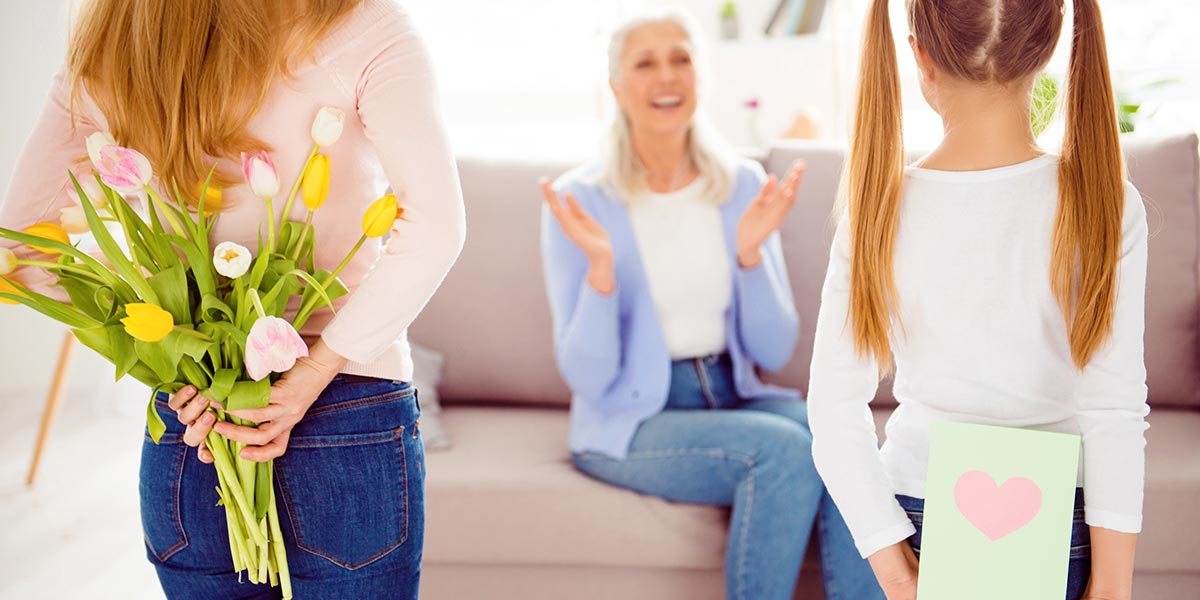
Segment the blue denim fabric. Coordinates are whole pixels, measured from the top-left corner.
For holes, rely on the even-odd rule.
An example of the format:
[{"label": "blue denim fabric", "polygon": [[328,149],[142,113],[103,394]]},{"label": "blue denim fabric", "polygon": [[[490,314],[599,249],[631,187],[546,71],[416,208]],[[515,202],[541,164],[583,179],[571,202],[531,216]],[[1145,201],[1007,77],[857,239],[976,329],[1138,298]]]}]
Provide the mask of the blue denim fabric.
[{"label": "blue denim fabric", "polygon": [[[302,600],[362,598],[417,598],[424,530],[424,452],[417,425],[419,410],[415,389],[406,383],[362,377],[337,376],[293,430],[285,455],[275,461],[276,495],[295,598]],[[278,588],[239,582],[231,561],[224,508],[216,505],[218,480],[213,466],[198,462],[195,451],[182,443],[183,428],[161,394],[155,405],[168,429],[157,446],[147,437],[143,447],[139,489],[147,553],[168,598],[200,600],[242,598],[261,600],[281,598]]]},{"label": "blue denim fabric", "polygon": [[581,471],[611,484],[673,501],[733,507],[726,553],[726,597],[732,600],[786,600],[792,597],[811,531],[816,526],[820,543],[823,580],[827,600],[871,600],[884,598],[867,562],[859,556],[849,532],[812,463],[806,403],[792,398],[739,399],[734,391],[732,364],[728,355],[672,362],[671,385],[665,410],[640,424],[624,461],[596,452],[573,453],[574,463]]},{"label": "blue denim fabric", "polygon": [[[1068,567],[1066,600],[1079,600],[1083,596],[1089,580],[1091,565],[1090,530],[1085,522],[1084,499],[1083,489],[1077,489],[1076,494],[1070,544],[1070,551]],[[924,500],[898,494],[897,499],[912,521],[917,532],[908,540],[919,560],[920,554],[923,519]]]}]

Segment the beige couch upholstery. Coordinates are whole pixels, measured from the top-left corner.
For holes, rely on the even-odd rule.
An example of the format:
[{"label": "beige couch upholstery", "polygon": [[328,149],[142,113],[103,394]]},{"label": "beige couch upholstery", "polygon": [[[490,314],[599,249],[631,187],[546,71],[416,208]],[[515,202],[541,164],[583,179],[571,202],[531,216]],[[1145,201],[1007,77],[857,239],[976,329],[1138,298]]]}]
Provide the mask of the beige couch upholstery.
[{"label": "beige couch upholstery", "polygon": [[[463,159],[460,166],[468,209],[469,239],[458,265],[411,331],[412,338],[447,355],[443,386],[444,418],[456,445],[449,452],[428,454],[426,547],[422,597],[432,600],[487,598],[714,600],[723,596],[722,569],[727,513],[723,509],[676,504],[616,489],[585,477],[571,468],[566,445],[568,391],[554,368],[549,312],[544,293],[538,243],[539,211],[537,176],[558,176],[576,161],[518,161]],[[1146,346],[1151,402],[1144,533],[1139,542],[1135,599],[1193,598],[1200,587],[1200,328],[1200,163],[1195,135],[1152,141],[1126,140],[1132,179],[1150,204],[1151,238]],[[769,170],[779,172],[798,157],[809,164],[799,203],[781,232],[803,330],[794,359],[775,380],[805,389],[813,330],[832,230],[829,216],[844,154],[838,149],[809,144],[772,148],[763,159]],[[822,598],[811,555],[795,597]],[[891,410],[886,385],[876,400],[880,424]]]}]

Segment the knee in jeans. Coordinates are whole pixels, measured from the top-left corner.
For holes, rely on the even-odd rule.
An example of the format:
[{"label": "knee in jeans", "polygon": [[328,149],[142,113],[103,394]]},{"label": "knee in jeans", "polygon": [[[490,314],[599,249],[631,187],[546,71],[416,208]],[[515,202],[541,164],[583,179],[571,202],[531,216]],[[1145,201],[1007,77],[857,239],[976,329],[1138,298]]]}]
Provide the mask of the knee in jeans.
[{"label": "knee in jeans", "polygon": [[788,419],[777,417],[770,417],[752,432],[747,432],[748,436],[757,441],[756,464],[769,464],[783,466],[789,470],[801,473],[810,470],[816,471],[812,461],[812,434],[804,427]]}]

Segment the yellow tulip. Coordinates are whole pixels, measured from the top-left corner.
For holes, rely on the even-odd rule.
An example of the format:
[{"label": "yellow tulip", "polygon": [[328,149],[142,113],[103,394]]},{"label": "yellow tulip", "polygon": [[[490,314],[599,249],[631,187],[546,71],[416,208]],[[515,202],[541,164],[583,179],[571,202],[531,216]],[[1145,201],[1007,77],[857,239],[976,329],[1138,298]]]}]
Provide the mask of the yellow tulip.
[{"label": "yellow tulip", "polygon": [[214,213],[220,210],[223,199],[223,191],[211,183],[207,189],[204,188],[204,180],[196,183],[195,193],[198,198],[203,191],[205,195],[204,200],[204,216],[210,216]]},{"label": "yellow tulip", "polygon": [[[26,234],[69,245],[70,241],[68,233],[60,225],[49,222],[41,222],[29,227],[25,231]],[[58,254],[58,250],[31,245],[31,247],[41,252],[48,254]]]},{"label": "yellow tulip", "polygon": [[128,334],[136,339],[147,342],[156,342],[165,338],[174,328],[173,316],[163,309],[152,304],[142,303],[131,303],[124,306],[128,316],[120,320]]},{"label": "yellow tulip", "polygon": [[330,169],[330,156],[323,154],[317,154],[313,159],[302,181],[303,201],[310,211],[316,211],[325,203],[329,191]]},{"label": "yellow tulip", "polygon": [[387,194],[370,205],[364,215],[362,224],[364,235],[368,238],[375,238],[380,237],[388,233],[399,214],[399,207],[394,194]]},{"label": "yellow tulip", "polygon": [[[7,279],[0,278],[0,293],[5,293],[17,295],[24,295],[18,287],[10,283]],[[19,304],[16,301],[5,298],[0,298],[0,303],[11,304]]]}]

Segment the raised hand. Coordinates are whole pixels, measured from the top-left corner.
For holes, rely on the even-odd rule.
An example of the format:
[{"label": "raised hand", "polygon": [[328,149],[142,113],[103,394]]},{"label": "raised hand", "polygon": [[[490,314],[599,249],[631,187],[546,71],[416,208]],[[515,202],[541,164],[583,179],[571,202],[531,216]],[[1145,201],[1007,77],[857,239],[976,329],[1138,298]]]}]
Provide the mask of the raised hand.
[{"label": "raised hand", "polygon": [[544,178],[539,180],[546,203],[555,219],[564,233],[587,257],[590,267],[588,275],[589,284],[600,294],[610,294],[615,288],[615,276],[611,241],[605,229],[582,209],[572,194],[568,193],[564,194],[565,204],[559,200],[557,192],[553,189],[549,180]]},{"label": "raised hand", "polygon": [[771,175],[760,191],[758,195],[751,203],[739,221],[737,228],[737,251],[739,266],[746,269],[757,267],[762,261],[760,248],[770,235],[781,226],[788,212],[795,203],[797,191],[805,169],[804,163],[798,161],[791,168],[781,184]]}]

